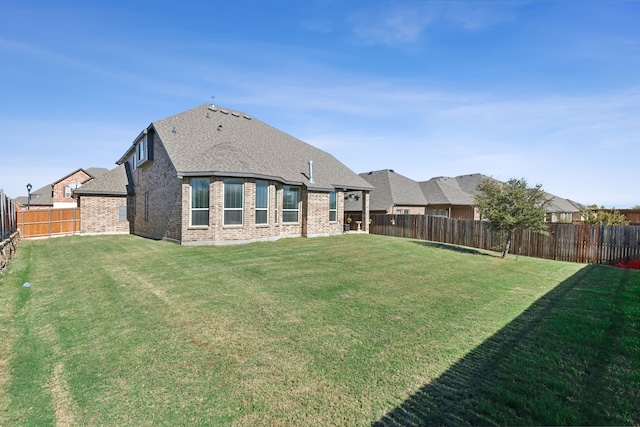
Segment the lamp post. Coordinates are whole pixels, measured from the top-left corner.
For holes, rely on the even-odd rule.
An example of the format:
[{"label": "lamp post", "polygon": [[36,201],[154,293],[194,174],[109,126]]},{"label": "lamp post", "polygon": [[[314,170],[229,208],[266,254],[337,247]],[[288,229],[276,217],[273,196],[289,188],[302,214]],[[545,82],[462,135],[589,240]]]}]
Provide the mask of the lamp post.
[{"label": "lamp post", "polygon": [[30,194],[32,187],[32,186],[29,182],[26,187],[28,192],[28,205],[27,209],[30,210]]}]

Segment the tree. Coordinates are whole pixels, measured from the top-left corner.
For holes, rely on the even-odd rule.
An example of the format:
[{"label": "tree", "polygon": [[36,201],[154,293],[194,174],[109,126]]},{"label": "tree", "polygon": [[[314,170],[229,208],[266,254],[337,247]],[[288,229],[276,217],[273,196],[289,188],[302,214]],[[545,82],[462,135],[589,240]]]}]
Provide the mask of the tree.
[{"label": "tree", "polygon": [[639,210],[640,210],[640,205],[637,205],[633,207],[630,209]]},{"label": "tree", "polygon": [[619,225],[629,225],[629,222],[624,214],[615,209],[607,209],[602,205],[599,209],[597,205],[594,204],[580,210],[583,221],[590,224],[599,225],[608,225],[612,226]]},{"label": "tree", "polygon": [[487,220],[491,229],[507,232],[502,254],[503,259],[508,252],[510,247],[513,233],[516,229],[521,228],[544,234],[547,234],[547,226],[544,220],[547,208],[551,201],[543,190],[540,183],[532,187],[528,187],[525,178],[518,179],[512,178],[505,183],[491,178],[484,178],[477,187],[478,192],[475,197],[475,202],[483,219]]}]

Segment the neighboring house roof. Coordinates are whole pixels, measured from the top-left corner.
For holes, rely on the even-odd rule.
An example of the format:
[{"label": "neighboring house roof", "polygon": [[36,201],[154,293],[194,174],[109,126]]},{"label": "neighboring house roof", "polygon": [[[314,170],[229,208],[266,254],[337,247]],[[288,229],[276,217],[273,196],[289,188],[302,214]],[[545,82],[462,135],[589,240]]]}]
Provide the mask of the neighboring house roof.
[{"label": "neighboring house roof", "polygon": [[15,201],[21,205],[46,206],[53,206],[53,184],[49,184],[37,190],[30,191],[31,199],[29,203],[27,196],[16,197]]},{"label": "neighboring house roof", "polygon": [[429,205],[466,205],[471,206],[475,204],[475,197],[477,186],[486,176],[482,174],[476,173],[475,174],[463,175],[455,177],[437,177],[419,183],[421,189]]},{"label": "neighboring house roof", "polygon": [[[54,202],[53,197],[53,187],[58,183],[82,170],[93,178],[97,178],[110,171],[106,168],[91,167],[87,169],[79,168],[54,182],[36,190],[31,191],[31,199],[28,203],[28,196],[20,196],[15,199],[18,204],[26,206],[27,204],[35,206],[53,206]],[[91,178],[84,181],[86,182],[91,180]]]},{"label": "neighboring house roof", "polygon": [[547,212],[554,213],[559,213],[578,212],[586,206],[568,199],[561,198],[549,193],[545,193],[547,197],[551,199],[551,203],[547,208]]},{"label": "neighboring house roof", "polygon": [[126,196],[128,183],[127,175],[125,166],[122,164],[112,170],[106,170],[106,173],[102,173],[99,177],[77,189],[73,193],[74,197],[85,195],[117,195]]},{"label": "neighboring house roof", "polygon": [[[387,210],[393,206],[423,206],[427,204],[418,182],[397,173],[391,169],[386,169],[359,174],[359,175],[376,189],[371,193],[369,205],[370,211],[374,211]],[[363,203],[348,198],[345,205],[345,210],[360,210]]]},{"label": "neighboring house roof", "polygon": [[[205,175],[251,177],[276,180],[286,184],[303,185],[310,189],[330,191],[334,189],[371,190],[371,185],[329,154],[241,112],[206,104],[165,119],[153,122],[149,128],[155,129],[171,160],[178,176],[201,176]],[[135,148],[133,145],[117,163],[124,163]],[[313,161],[313,183],[309,178],[309,161]]]}]

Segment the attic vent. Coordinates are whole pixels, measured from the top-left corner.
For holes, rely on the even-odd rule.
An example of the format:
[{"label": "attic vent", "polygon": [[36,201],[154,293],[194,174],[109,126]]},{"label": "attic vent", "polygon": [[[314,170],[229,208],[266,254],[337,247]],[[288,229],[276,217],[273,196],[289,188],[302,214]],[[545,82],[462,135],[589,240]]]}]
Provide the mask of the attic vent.
[{"label": "attic vent", "polygon": [[394,170],[392,169],[388,170],[392,173],[394,173]]},{"label": "attic vent", "polygon": [[218,111],[217,110],[216,106],[212,104],[213,105],[209,105],[208,108],[210,110],[216,112],[214,111]]},{"label": "attic vent", "polygon": [[248,120],[251,120],[251,117],[247,115],[243,115],[244,118]]},{"label": "attic vent", "polygon": [[223,127],[221,124],[219,126],[218,124],[217,131],[221,131]]},{"label": "attic vent", "polygon": [[231,114],[235,117],[240,117],[240,114],[236,112],[231,112]]},{"label": "attic vent", "polygon": [[229,111],[222,109],[220,109],[220,112],[224,114],[229,114]]}]

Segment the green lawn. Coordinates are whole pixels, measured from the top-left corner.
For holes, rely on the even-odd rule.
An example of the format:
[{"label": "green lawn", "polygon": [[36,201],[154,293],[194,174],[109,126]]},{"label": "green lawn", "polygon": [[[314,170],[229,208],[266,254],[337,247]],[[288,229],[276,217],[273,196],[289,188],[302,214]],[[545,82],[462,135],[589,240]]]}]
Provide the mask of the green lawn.
[{"label": "green lawn", "polygon": [[640,271],[548,261],[524,257],[501,259],[497,254],[415,240],[369,235],[349,235],[221,247],[186,247],[129,236],[74,237],[22,242],[17,256],[0,280],[0,426],[96,425],[113,426],[244,425],[361,425],[506,424],[531,425],[568,424],[615,425],[640,424]]}]

